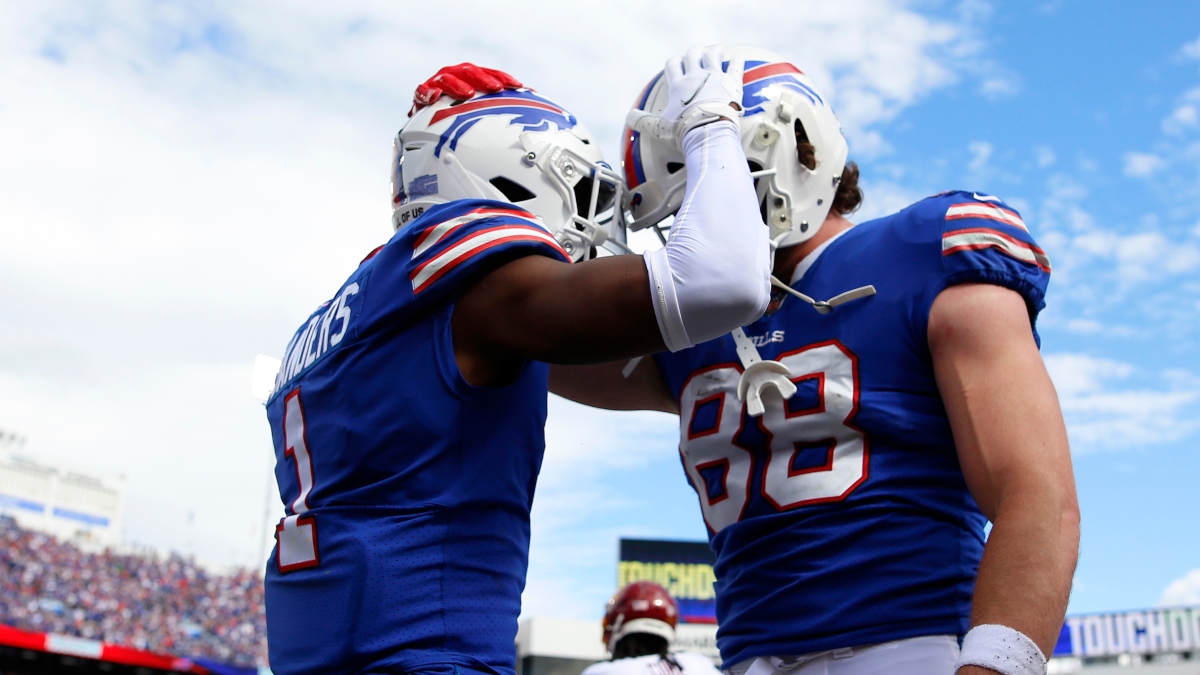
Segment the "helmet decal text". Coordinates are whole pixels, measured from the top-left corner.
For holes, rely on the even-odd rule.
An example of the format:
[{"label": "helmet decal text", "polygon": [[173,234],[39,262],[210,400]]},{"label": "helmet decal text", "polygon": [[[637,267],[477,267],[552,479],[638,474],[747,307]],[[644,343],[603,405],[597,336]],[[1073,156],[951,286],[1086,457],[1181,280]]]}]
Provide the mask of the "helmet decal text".
[{"label": "helmet decal text", "polygon": [[435,174],[427,174],[415,178],[408,184],[407,193],[409,199],[414,199],[438,194],[438,176]]}]

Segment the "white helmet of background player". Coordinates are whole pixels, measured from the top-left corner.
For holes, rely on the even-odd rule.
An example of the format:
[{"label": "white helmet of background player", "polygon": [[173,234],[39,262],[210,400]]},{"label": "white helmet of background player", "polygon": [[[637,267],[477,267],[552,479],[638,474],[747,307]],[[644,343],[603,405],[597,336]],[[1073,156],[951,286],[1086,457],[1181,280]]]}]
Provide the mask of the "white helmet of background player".
[{"label": "white helmet of background player", "polygon": [[612,239],[623,241],[625,232],[617,230],[613,207],[619,197],[621,179],[603,159],[597,143],[588,130],[565,108],[525,88],[476,96],[462,103],[446,97],[416,112],[395,138],[392,177],[393,226],[397,229],[421,215],[429,206],[461,199],[489,199],[512,202],[537,216],[574,260],[586,259],[595,248]]},{"label": "white helmet of background player", "polygon": [[[743,46],[723,46],[724,59],[745,58],[743,113],[740,124],[743,146],[754,176],[765,222],[770,226],[773,241],[779,246],[792,246],[811,238],[821,226],[830,209],[847,160],[848,147],[832,109],[807,76],[778,55],[762,49]],[[632,217],[627,224],[633,231],[657,225],[680,208],[686,184],[683,153],[670,143],[625,128],[622,155],[627,190],[624,196],[624,208]],[[635,109],[658,113],[666,106],[667,89],[660,73],[654,77],[635,101]],[[815,150],[816,168],[810,169],[798,161],[797,136],[810,142]]]}]

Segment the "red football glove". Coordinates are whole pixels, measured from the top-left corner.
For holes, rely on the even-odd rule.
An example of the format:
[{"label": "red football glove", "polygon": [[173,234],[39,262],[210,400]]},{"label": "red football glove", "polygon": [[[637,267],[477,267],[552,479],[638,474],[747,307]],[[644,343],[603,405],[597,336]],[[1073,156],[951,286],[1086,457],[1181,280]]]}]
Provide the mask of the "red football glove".
[{"label": "red football glove", "polygon": [[444,67],[428,80],[417,87],[414,94],[413,107],[409,114],[410,117],[414,112],[434,103],[444,94],[460,101],[469,99],[479,93],[496,93],[506,89],[516,89],[524,86],[510,75],[502,71],[480,67],[470,63],[463,63],[457,65]]}]

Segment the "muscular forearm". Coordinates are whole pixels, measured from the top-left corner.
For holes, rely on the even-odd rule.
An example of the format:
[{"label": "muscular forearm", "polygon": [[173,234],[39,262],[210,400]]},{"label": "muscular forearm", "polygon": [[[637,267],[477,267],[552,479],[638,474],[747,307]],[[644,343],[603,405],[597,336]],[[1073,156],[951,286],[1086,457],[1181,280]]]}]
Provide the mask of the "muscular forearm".
[{"label": "muscular forearm", "polygon": [[1051,655],[1061,629],[1077,557],[1079,534],[1079,515],[1073,496],[1054,486],[1033,484],[1009,490],[998,503],[993,528],[986,546],[976,585],[972,613],[972,625],[999,624],[1013,628],[1032,638],[1046,655]]}]

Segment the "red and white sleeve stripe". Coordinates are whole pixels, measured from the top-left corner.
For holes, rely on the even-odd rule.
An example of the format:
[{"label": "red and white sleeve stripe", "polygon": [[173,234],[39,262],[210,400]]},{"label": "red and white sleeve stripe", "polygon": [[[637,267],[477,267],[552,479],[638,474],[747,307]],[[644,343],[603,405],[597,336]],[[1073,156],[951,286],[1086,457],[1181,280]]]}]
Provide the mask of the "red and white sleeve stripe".
[{"label": "red and white sleeve stripe", "polygon": [[468,236],[414,268],[409,274],[414,294],[420,293],[447,273],[485,251],[494,247],[513,242],[526,241],[542,243],[551,247],[562,256],[565,261],[570,262],[571,258],[561,247],[554,237],[541,227],[511,224],[485,229]]},{"label": "red and white sleeve stripe", "polygon": [[545,227],[538,218],[523,210],[517,209],[479,208],[460,216],[431,226],[425,229],[415,240],[412,258],[416,259],[433,247],[453,231],[466,224],[486,218],[498,217],[515,218],[531,224],[545,231]]},{"label": "red and white sleeve stripe", "polygon": [[946,256],[965,251],[995,248],[1013,258],[1026,264],[1033,265],[1047,273],[1051,272],[1050,260],[1043,250],[1033,244],[1022,241],[1012,236],[999,231],[987,228],[970,228],[946,232],[943,236],[943,255]]},{"label": "red and white sleeve stripe", "polygon": [[951,205],[944,216],[946,221],[962,219],[987,219],[992,220],[1016,227],[1027,232],[1028,228],[1018,213],[997,204],[978,202],[966,202]]}]

